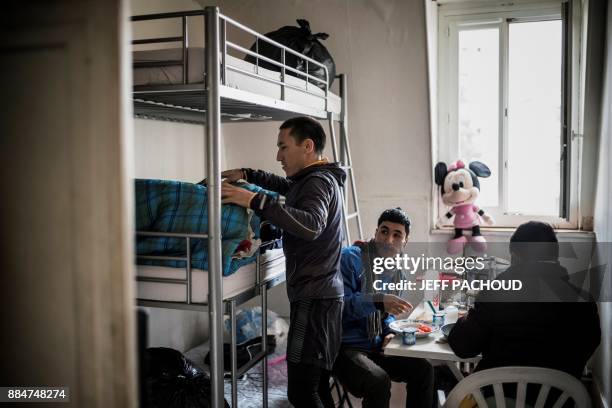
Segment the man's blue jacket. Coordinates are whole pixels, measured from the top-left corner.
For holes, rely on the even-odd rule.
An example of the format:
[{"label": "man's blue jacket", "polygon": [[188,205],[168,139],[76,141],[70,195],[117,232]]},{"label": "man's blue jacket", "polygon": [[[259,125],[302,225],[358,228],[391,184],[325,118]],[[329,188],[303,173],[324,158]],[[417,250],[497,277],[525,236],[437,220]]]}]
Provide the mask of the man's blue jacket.
[{"label": "man's blue jacket", "polygon": [[382,296],[374,296],[382,301],[375,301],[364,294],[362,271],[362,262],[361,249],[357,246],[350,246],[342,249],[341,258],[341,270],[344,282],[344,303],[342,321],[343,329],[342,342],[342,346],[370,350],[380,350],[382,343],[382,338],[391,332],[388,325],[396,319],[391,315],[387,315],[383,322],[383,336],[377,336],[371,342],[368,338],[368,316],[376,311],[378,307],[383,313]]}]

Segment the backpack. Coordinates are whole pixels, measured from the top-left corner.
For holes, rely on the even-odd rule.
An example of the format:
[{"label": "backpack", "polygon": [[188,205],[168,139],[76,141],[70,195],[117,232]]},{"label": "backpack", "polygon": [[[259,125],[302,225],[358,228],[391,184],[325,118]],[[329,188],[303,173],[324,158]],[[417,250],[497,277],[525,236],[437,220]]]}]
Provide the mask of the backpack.
[{"label": "backpack", "polygon": [[[325,40],[330,36],[325,33],[312,34],[309,22],[301,18],[297,20],[299,27],[291,26],[285,26],[275,31],[265,34],[265,36],[285,46],[309,57],[325,65],[328,71],[328,87],[330,87],[334,79],[336,70],[334,60],[326,48],[319,40]],[[257,43],[259,54],[282,63],[282,52],[280,48],[265,41],[257,39],[255,43],[250,47],[250,51],[257,52]],[[306,72],[306,61],[289,52],[285,53],[285,64],[300,71]],[[325,72],[323,68],[314,64],[308,63],[308,74],[316,77],[325,80]],[[260,67],[275,71],[281,71],[280,67],[267,61],[259,60]],[[308,79],[309,83],[314,84],[323,89],[326,88],[324,83]],[[255,64],[257,59],[254,56],[248,55],[244,58],[248,62]],[[286,70],[286,74],[298,77],[304,80],[307,78],[291,71]]]}]

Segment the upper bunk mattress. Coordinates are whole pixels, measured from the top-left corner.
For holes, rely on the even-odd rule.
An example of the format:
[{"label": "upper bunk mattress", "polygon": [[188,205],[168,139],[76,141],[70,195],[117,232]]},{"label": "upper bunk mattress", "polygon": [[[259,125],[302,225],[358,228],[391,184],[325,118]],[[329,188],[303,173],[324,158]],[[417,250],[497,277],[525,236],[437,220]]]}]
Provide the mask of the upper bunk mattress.
[{"label": "upper bunk mattress", "polygon": [[[265,69],[243,60],[226,54],[226,86],[281,100],[281,85],[237,71],[230,69],[233,67],[268,78],[279,81],[281,76],[280,72]],[[182,70],[182,65],[165,65],[157,67],[139,67],[133,69],[133,82],[135,86],[166,85],[183,85]],[[287,74],[285,78],[286,83],[304,90],[302,91],[289,88],[285,88],[285,101],[325,111],[324,91],[311,82],[307,85],[305,80]],[[203,83],[205,70],[204,65],[204,47],[189,47],[188,52],[187,79],[189,84]],[[182,48],[141,51],[134,51],[133,56],[134,62],[180,61],[182,57]],[[327,111],[341,113],[341,98],[329,91]]]},{"label": "upper bunk mattress", "polygon": [[[137,281],[137,298],[143,300],[151,300],[177,302],[186,302],[186,285],[168,283]],[[256,263],[254,262],[242,267],[232,274],[223,278],[223,299],[229,299],[253,287],[256,280]],[[267,281],[280,276],[285,272],[285,261],[282,248],[267,250],[261,257],[261,267],[260,271],[262,281]],[[142,277],[185,279],[186,269],[160,266],[137,265],[137,276]],[[206,303],[208,298],[208,271],[197,269],[192,269],[192,303]]]}]

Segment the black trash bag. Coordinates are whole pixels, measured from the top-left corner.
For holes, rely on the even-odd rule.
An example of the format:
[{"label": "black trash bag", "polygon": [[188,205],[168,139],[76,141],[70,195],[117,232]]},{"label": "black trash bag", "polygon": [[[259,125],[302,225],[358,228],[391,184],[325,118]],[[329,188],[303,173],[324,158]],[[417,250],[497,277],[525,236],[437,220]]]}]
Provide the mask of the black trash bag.
[{"label": "black trash bag", "polygon": [[[328,86],[331,87],[334,79],[336,70],[334,60],[326,48],[318,41],[327,39],[329,35],[325,33],[312,34],[309,22],[303,19],[297,19],[299,27],[289,26],[285,26],[275,31],[265,34],[265,36],[277,42],[311,58],[325,65],[328,71]],[[251,51],[256,52],[256,45],[259,41],[259,54],[282,63],[281,53],[281,49],[263,40],[258,39],[250,48]],[[284,64],[304,72],[306,71],[306,60],[299,58],[292,53],[286,52]],[[309,62],[307,73],[320,79],[325,80],[325,72],[323,68]],[[280,67],[266,61],[259,60],[259,66],[275,71],[281,71]],[[254,56],[248,55],[244,58],[248,62],[255,64],[257,59]],[[324,83],[309,79],[310,82],[325,90]],[[299,77],[305,80],[306,78],[294,72],[286,70],[286,74]]]},{"label": "black trash bag", "polygon": [[[197,368],[177,350],[166,348],[147,348],[145,356],[144,378],[146,393],[146,407],[151,408],[212,408],[210,401],[211,393],[210,379],[205,372]],[[229,408],[229,404],[225,400],[225,407]]]}]

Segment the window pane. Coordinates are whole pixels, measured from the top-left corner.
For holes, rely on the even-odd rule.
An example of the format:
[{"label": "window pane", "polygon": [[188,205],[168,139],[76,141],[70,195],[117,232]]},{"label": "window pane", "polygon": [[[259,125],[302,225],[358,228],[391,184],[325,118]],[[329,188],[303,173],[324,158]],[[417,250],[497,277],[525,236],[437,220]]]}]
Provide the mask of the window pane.
[{"label": "window pane", "polygon": [[478,203],[481,207],[493,207],[498,206],[499,176],[498,172],[499,156],[499,28],[488,28],[459,31],[459,39],[458,61],[459,65],[458,108],[459,157],[468,161],[478,160],[486,164],[492,171],[492,177],[481,180],[481,194]]},{"label": "window pane", "polygon": [[560,194],[561,110],[562,25],[560,20],[509,24],[509,31],[508,160],[508,211],[531,215],[558,215]]}]

